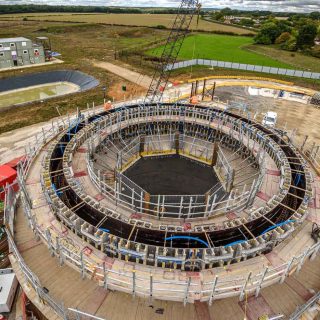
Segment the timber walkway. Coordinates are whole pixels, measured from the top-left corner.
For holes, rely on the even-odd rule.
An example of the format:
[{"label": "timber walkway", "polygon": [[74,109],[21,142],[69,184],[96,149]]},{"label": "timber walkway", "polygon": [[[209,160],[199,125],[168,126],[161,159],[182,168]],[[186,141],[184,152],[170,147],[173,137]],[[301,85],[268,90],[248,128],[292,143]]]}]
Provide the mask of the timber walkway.
[{"label": "timber walkway", "polygon": [[[247,303],[247,318],[253,320],[264,313],[273,314],[283,314],[287,316],[294,312],[297,306],[306,302],[316,290],[320,290],[320,255],[313,261],[307,261],[304,265],[299,274],[295,274],[285,280],[284,284],[277,284],[263,289],[257,299],[250,297],[240,303],[237,297],[215,301],[211,307],[206,302],[197,302],[193,304],[187,304],[184,308],[183,303],[155,300],[151,303],[148,299],[138,297],[134,298],[131,295],[114,291],[109,291],[99,287],[97,282],[90,279],[82,279],[79,273],[67,265],[60,266],[57,258],[51,256],[49,250],[41,241],[37,241],[24,216],[21,206],[17,211],[15,226],[15,239],[20,252],[28,267],[37,275],[43,286],[47,288],[52,298],[63,303],[65,308],[72,307],[90,313],[108,320],[132,319],[136,320],[149,319],[186,319],[209,320],[222,319],[239,320],[244,318],[244,307]],[[35,291],[29,287],[21,272],[17,272],[17,276],[27,295],[49,319],[60,319],[49,306],[44,305],[38,298]],[[12,255],[11,261],[16,272],[20,270]]]}]

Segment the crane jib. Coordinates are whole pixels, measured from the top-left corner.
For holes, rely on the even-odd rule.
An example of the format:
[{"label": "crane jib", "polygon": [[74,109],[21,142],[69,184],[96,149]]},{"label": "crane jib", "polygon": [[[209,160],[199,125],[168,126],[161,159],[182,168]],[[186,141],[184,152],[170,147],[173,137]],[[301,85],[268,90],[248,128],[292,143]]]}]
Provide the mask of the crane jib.
[{"label": "crane jib", "polygon": [[159,64],[156,68],[149,88],[145,98],[145,103],[150,103],[160,101],[169,79],[171,71],[167,66],[172,65],[176,62],[178,56],[185,37],[188,32],[191,23],[194,15],[200,13],[200,7],[199,0],[182,0],[176,17],[173,24],[162,53]]}]

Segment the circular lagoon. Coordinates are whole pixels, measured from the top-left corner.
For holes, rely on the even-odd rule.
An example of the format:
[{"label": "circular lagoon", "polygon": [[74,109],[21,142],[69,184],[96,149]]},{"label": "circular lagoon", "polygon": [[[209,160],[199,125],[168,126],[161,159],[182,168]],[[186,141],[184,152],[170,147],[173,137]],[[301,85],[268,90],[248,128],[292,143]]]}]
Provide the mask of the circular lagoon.
[{"label": "circular lagoon", "polygon": [[59,70],[61,71],[56,71],[25,75],[16,77],[12,77],[0,79],[0,112],[11,106],[24,104],[56,97],[78,92],[82,92],[93,88],[100,84],[98,80],[91,76],[81,72],[72,70]]}]

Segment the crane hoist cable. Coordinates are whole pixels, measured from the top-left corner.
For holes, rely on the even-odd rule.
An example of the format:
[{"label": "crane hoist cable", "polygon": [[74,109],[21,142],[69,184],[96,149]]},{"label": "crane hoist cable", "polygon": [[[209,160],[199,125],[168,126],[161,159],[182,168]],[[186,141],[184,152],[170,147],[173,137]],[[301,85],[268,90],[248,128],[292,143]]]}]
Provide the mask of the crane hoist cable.
[{"label": "crane hoist cable", "polygon": [[[194,30],[198,31],[199,26],[200,12],[201,8],[201,4],[199,3],[197,7],[198,10],[197,14],[196,29]],[[194,35],[193,51],[192,56],[192,60],[193,60],[195,55],[196,47],[197,34]],[[191,64],[190,73],[190,79],[192,78],[193,68],[193,64]]]}]

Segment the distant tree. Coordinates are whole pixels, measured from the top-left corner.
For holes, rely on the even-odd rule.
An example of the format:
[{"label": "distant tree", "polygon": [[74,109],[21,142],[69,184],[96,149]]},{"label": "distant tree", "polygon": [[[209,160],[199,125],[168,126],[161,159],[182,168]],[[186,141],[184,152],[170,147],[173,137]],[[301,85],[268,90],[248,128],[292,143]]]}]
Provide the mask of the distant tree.
[{"label": "distant tree", "polygon": [[277,20],[276,23],[278,27],[281,31],[282,33],[285,32],[289,32],[289,34],[292,30],[292,23],[290,21],[284,20]]},{"label": "distant tree", "polygon": [[269,21],[262,25],[262,26],[259,32],[256,36],[255,38],[255,42],[258,44],[267,44],[265,45],[273,44],[278,37],[279,37],[282,32],[282,30],[278,27],[277,23]]},{"label": "distant tree", "polygon": [[220,11],[223,15],[224,16],[234,15],[236,12],[233,10],[227,7],[228,8],[225,8]]},{"label": "distant tree", "polygon": [[300,20],[301,18],[305,18],[305,15],[301,14],[295,14],[291,15],[288,19],[290,21],[294,22]]},{"label": "distant tree", "polygon": [[219,21],[223,20],[224,16],[222,12],[221,11],[217,11],[213,13],[212,18],[215,20]]},{"label": "distant tree", "polygon": [[240,25],[250,27],[254,26],[255,22],[251,19],[241,19],[240,21]]},{"label": "distant tree", "polygon": [[309,17],[313,20],[320,20],[320,12],[318,11],[314,12],[311,12],[309,15]]},{"label": "distant tree", "polygon": [[289,51],[296,51],[297,49],[297,38],[293,35],[291,35],[289,39],[284,43],[281,46],[282,49]]},{"label": "distant tree", "polygon": [[289,32],[283,32],[275,41],[276,44],[282,44],[286,42],[290,39],[291,35]]},{"label": "distant tree", "polygon": [[303,25],[298,29],[297,44],[297,48],[301,49],[311,47],[314,45],[314,41],[317,35],[318,29],[317,31],[317,26],[313,23],[308,23]]}]

